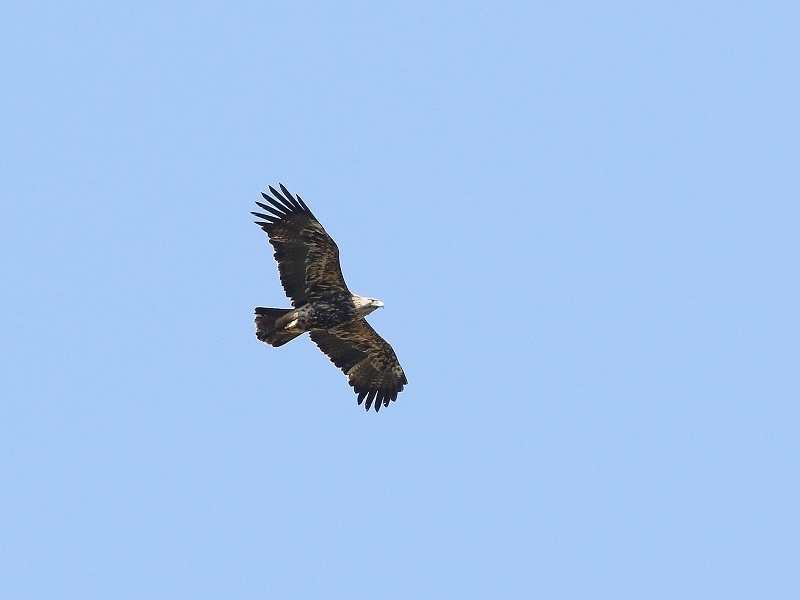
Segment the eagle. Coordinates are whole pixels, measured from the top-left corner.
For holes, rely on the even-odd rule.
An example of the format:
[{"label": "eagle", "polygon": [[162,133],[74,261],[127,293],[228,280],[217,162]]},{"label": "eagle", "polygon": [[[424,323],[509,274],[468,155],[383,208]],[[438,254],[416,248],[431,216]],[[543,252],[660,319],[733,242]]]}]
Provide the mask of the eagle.
[{"label": "eagle", "polygon": [[392,347],[365,320],[366,315],[385,305],[379,300],[350,293],[340,267],[338,247],[300,197],[291,194],[283,184],[279,184],[280,192],[269,185],[271,195],[261,194],[267,203],[255,203],[268,214],[252,212],[261,221],[255,221],[266,233],[274,251],[281,282],[293,308],[255,308],[256,337],[274,347],[279,347],[306,332],[323,353],[344,372],[357,395],[358,405],[364,404],[368,412],[373,405],[376,412],[393,402],[408,381]]}]

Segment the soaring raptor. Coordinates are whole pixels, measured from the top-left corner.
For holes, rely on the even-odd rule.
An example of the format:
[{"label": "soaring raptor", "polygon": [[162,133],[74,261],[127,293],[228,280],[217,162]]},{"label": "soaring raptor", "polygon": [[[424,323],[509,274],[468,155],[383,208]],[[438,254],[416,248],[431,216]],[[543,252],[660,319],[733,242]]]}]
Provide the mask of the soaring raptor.
[{"label": "soaring raptor", "polygon": [[356,394],[359,406],[363,401],[367,411],[374,405],[376,411],[394,401],[408,381],[391,346],[363,318],[384,304],[380,300],[351,294],[345,282],[340,268],[338,247],[299,196],[294,196],[280,183],[281,193],[269,185],[272,196],[261,193],[268,204],[255,203],[268,214],[252,212],[263,221],[254,222],[266,232],[273,247],[281,282],[294,308],[289,309],[256,307],[255,312],[256,337],[261,341],[277,347],[306,332],[331,361],[345,373]]}]

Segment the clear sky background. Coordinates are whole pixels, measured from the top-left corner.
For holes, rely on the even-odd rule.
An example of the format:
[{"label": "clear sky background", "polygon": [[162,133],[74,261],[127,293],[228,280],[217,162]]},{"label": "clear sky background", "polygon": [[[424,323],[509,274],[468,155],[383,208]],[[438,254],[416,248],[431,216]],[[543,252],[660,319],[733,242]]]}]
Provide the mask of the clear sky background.
[{"label": "clear sky background", "polygon": [[[0,598],[800,598],[800,387],[798,379],[800,317],[800,5],[795,2],[282,2],[8,3],[0,12],[0,253]],[[344,273],[352,290],[387,303],[368,320],[395,348],[410,381],[396,403],[377,414],[359,408],[345,378],[306,337],[275,350],[254,339],[253,306],[287,306],[267,239],[249,215],[262,190],[281,181],[303,197],[341,248]]]}]

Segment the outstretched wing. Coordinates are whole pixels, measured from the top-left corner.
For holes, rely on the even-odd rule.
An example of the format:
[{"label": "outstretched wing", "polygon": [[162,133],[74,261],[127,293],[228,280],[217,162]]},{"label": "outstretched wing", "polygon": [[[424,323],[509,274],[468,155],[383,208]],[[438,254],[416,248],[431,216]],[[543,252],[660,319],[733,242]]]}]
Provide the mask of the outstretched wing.
[{"label": "outstretched wing", "polygon": [[257,202],[258,206],[270,214],[251,213],[263,220],[254,222],[266,232],[273,247],[281,281],[285,291],[295,307],[338,293],[349,292],[341,272],[338,247],[299,196],[294,196],[280,183],[281,193],[269,186],[272,197],[264,193],[261,194],[269,204]]},{"label": "outstretched wing", "polygon": [[310,337],[329,358],[338,367],[348,376],[349,382],[358,396],[359,405],[366,399],[366,410],[370,409],[374,401],[375,411],[395,400],[407,381],[406,377],[391,346],[363,319],[357,319],[327,331],[315,330],[310,331]]}]

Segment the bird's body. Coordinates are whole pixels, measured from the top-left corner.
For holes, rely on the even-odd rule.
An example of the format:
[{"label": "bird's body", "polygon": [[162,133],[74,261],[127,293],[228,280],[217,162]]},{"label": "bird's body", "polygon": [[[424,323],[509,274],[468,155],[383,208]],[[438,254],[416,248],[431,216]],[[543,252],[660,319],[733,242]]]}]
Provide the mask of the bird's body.
[{"label": "bird's body", "polygon": [[[382,302],[348,293],[338,293],[324,301],[319,301],[312,304],[305,304],[293,309],[256,308],[257,338],[276,347],[303,333],[318,330],[330,330],[338,326],[344,325],[364,316],[383,305]],[[293,335],[286,340],[287,334]]]},{"label": "bird's body", "polygon": [[325,354],[345,373],[358,396],[359,405],[364,401],[367,411],[374,404],[376,410],[394,400],[408,381],[391,346],[373,330],[364,317],[384,304],[379,300],[352,294],[346,286],[340,269],[338,248],[299,196],[295,197],[281,184],[281,193],[269,186],[273,197],[261,194],[269,204],[257,203],[262,209],[272,214],[252,213],[265,221],[256,222],[268,235],[273,246],[281,280],[288,297],[292,300],[293,308],[255,308],[256,334],[259,340],[277,347],[306,332]]}]

